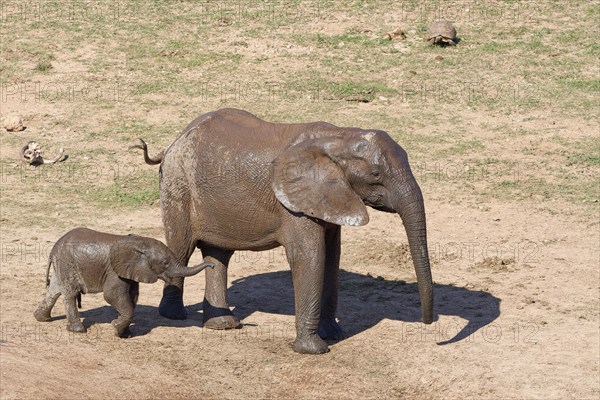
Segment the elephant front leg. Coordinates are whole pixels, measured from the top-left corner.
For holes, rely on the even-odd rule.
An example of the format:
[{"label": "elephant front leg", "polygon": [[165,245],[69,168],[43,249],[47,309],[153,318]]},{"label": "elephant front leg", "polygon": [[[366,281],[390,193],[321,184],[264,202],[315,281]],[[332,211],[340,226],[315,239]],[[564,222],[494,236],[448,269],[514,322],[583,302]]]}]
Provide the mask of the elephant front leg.
[{"label": "elephant front leg", "polygon": [[227,270],[230,259],[234,252],[214,248],[202,247],[201,249],[205,262],[211,262],[215,264],[214,268],[205,270],[206,278],[206,285],[203,309],[203,326],[209,329],[214,329],[218,330],[240,328],[241,324],[239,320],[229,308],[227,297]]},{"label": "elephant front leg", "polygon": [[179,320],[187,318],[187,312],[183,303],[183,292],[184,278],[172,278],[170,283],[165,283],[163,290],[163,296],[161,299],[159,306],[159,314],[167,318]]},{"label": "elephant front leg", "polygon": [[115,335],[122,338],[130,336],[129,327],[133,320],[134,308],[135,306],[132,299],[132,293],[137,293],[137,289],[138,283],[134,281],[134,285],[130,285],[121,281],[122,282],[116,281],[113,284],[105,285],[104,292],[104,297],[107,302],[114,307],[119,314],[119,316],[111,322],[115,330]]},{"label": "elephant front leg", "polygon": [[327,228],[325,239],[326,245],[325,266],[320,319],[318,332],[321,339],[330,339],[339,340],[344,338],[344,334],[342,329],[336,320],[339,278],[338,279],[341,248],[341,226],[330,224]]},{"label": "elephant front leg", "polygon": [[318,333],[321,309],[322,292],[323,286],[325,253],[323,244],[298,247],[294,245],[286,247],[286,252],[292,271],[295,300],[296,326],[297,335],[293,345],[293,350],[300,353],[319,354],[330,351],[327,345],[321,338]]}]

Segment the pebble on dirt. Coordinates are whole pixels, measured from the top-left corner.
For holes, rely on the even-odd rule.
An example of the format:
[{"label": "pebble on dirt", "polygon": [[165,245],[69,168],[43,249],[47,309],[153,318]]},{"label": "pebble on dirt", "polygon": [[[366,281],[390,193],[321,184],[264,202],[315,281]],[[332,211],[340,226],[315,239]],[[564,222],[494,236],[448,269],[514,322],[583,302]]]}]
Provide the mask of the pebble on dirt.
[{"label": "pebble on dirt", "polygon": [[9,115],[5,117],[4,116],[2,123],[2,125],[6,130],[10,132],[14,132],[23,131],[25,128],[21,117],[17,115]]}]

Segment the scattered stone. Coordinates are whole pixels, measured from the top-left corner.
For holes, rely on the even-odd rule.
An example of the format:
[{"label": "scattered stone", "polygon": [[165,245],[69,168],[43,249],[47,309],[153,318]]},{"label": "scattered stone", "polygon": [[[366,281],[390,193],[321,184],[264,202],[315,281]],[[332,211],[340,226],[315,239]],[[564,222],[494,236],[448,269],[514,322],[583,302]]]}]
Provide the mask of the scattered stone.
[{"label": "scattered stone", "polygon": [[387,33],[382,37],[385,39],[390,40],[399,39],[397,40],[402,40],[406,39],[406,35],[404,31],[399,27],[394,30]]},{"label": "scattered stone", "polygon": [[14,132],[23,131],[25,128],[21,117],[17,115],[10,115],[3,118],[3,126],[6,130],[10,132]]},{"label": "scattered stone", "polygon": [[472,267],[468,270],[476,270],[480,271],[485,270],[489,270],[493,273],[504,272],[513,272],[515,269],[515,258],[501,258],[496,256],[494,257],[487,257],[482,261],[477,263]]},{"label": "scattered stone", "polygon": [[444,59],[444,57],[440,55],[437,55],[435,58],[435,60],[440,61]]},{"label": "scattered stone", "polygon": [[233,19],[229,17],[223,16],[218,19],[218,22],[219,26],[228,26],[233,24]]}]

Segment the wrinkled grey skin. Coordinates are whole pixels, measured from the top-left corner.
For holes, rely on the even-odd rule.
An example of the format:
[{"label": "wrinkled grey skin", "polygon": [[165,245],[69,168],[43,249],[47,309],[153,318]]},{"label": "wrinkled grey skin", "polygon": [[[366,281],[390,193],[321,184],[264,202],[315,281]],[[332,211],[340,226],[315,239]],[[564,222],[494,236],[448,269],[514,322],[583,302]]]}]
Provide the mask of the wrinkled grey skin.
[{"label": "wrinkled grey skin", "polygon": [[[174,278],[195,275],[207,267],[215,267],[210,263],[205,263],[189,268],[181,265],[173,253],[161,242],[151,238],[134,235],[123,236],[104,233],[85,228],[77,228],[68,232],[57,241],[50,253],[46,278],[47,290],[45,297],[34,313],[34,317],[40,322],[51,321],[51,311],[59,296],[63,295],[67,317],[67,331],[86,333],[86,329],[82,323],[76,305],[76,299],[81,304],[81,294],[103,292],[105,300],[119,312],[118,318],[112,321],[117,336],[122,337],[126,336],[138,298],[139,282],[154,283],[159,278],[170,284]],[[51,264],[55,267],[53,276],[49,280],[49,272]]]},{"label": "wrinkled grey skin", "polygon": [[[421,191],[410,169],[406,152],[384,131],[339,127],[323,122],[299,124],[280,124],[263,121],[242,110],[224,109],[202,115],[192,122],[172,145],[156,158],[144,157],[151,164],[160,162],[161,207],[167,243],[182,264],[186,264],[196,247],[200,248],[205,260],[215,263],[215,268],[207,271],[203,316],[205,328],[226,329],[239,327],[240,323],[230,310],[227,300],[227,265],[235,250],[266,250],[284,245],[292,273],[295,296],[297,336],[292,349],[302,353],[324,353],[329,349],[323,338],[343,338],[343,332],[336,320],[341,225],[358,226],[368,223],[367,206],[383,211],[399,214],[404,223],[417,276],[424,323],[433,322],[433,291],[427,244],[425,211]],[[177,279],[174,284],[165,286],[159,312],[164,316],[175,319],[187,317],[182,301],[183,279]],[[147,152],[145,144],[135,146]]]}]

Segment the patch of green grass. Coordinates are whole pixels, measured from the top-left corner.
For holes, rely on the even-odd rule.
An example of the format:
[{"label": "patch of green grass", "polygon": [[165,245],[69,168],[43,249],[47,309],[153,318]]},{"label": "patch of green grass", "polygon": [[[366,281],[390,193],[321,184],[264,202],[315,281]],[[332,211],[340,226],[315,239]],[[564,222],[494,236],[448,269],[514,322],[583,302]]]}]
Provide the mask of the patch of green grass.
[{"label": "patch of green grass", "polygon": [[169,124],[151,124],[141,119],[130,119],[126,120],[117,119],[109,125],[113,127],[97,130],[93,130],[88,133],[89,139],[111,138],[111,140],[116,140],[123,143],[130,143],[138,138],[142,138],[149,143],[154,141],[159,142],[165,137],[169,137],[182,129],[182,125],[177,124],[177,120]]},{"label": "patch of green grass", "polygon": [[53,68],[52,61],[55,60],[55,56],[53,54],[45,52],[40,50],[33,53],[38,60],[34,69],[35,71],[40,72],[47,72]]},{"label": "patch of green grass", "polygon": [[[586,138],[578,140],[569,140],[556,135],[553,139],[565,147],[564,150],[559,151],[558,155],[565,157],[567,166],[571,166],[576,165],[588,167],[596,167],[600,166],[600,142],[598,142],[597,138]],[[555,151],[552,155],[556,155]]]},{"label": "patch of green grass", "polygon": [[600,5],[596,4],[594,4],[592,5],[586,9],[586,14],[591,17],[597,21],[600,16]]},{"label": "patch of green grass", "polygon": [[371,83],[366,83],[351,81],[345,81],[340,83],[331,83],[330,88],[335,92],[340,94],[344,96],[369,93],[395,94],[396,90],[381,84]]},{"label": "patch of green grass", "polygon": [[597,94],[600,90],[600,79],[567,79],[562,77],[558,79],[558,83],[572,89],[580,90],[595,93]]},{"label": "patch of green grass", "polygon": [[599,199],[600,193],[600,180],[596,179],[582,179],[578,176],[564,171],[554,173],[553,176],[544,177],[534,176],[536,174],[535,167],[533,171],[520,171],[521,173],[510,179],[505,179],[494,182],[486,188],[482,190],[481,195],[490,196],[498,200],[505,201],[517,201],[530,200],[532,196],[536,196],[540,197],[544,200],[562,200],[573,203],[592,202]]},{"label": "patch of green grass", "polygon": [[34,70],[40,72],[45,72],[51,69],[52,69],[52,65],[50,61],[48,60],[44,60],[38,62],[35,67]]},{"label": "patch of green grass", "polygon": [[152,205],[159,199],[160,195],[158,181],[158,173],[154,171],[138,172],[129,176],[123,177],[116,177],[113,183],[107,186],[95,187],[78,187],[74,189],[75,193],[88,202],[92,202],[100,207],[108,208],[117,206],[133,208],[142,205]]},{"label": "patch of green grass", "polygon": [[589,43],[587,46],[587,53],[592,56],[595,57],[600,57],[600,44],[596,43]]},{"label": "patch of green grass", "polygon": [[600,167],[600,153],[596,152],[595,154],[571,154],[567,155],[567,166],[576,165],[582,165],[590,167]]},{"label": "patch of green grass", "polygon": [[160,80],[154,80],[150,81],[140,82],[134,90],[133,88],[133,93],[137,96],[148,94],[165,94],[174,88],[173,81],[168,79],[162,79]]},{"label": "patch of green grass", "polygon": [[464,141],[460,141],[453,145],[448,148],[442,149],[437,152],[437,156],[443,156],[463,154],[478,150],[485,148],[484,144],[477,140],[466,140]]},{"label": "patch of green grass", "polygon": [[295,36],[296,40],[304,44],[313,43],[315,44],[317,48],[338,49],[342,49],[347,46],[352,47],[373,48],[391,45],[391,41],[381,38],[371,38],[363,34],[351,33],[346,33],[338,35],[326,35],[318,33],[317,34],[299,35]]},{"label": "patch of green grass", "polygon": [[493,53],[495,54],[502,50],[506,49],[506,48],[511,46],[507,44],[494,41],[489,41],[482,44],[479,49],[483,52],[486,53]]}]

